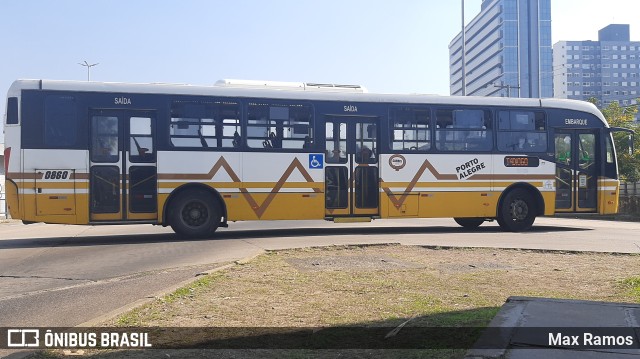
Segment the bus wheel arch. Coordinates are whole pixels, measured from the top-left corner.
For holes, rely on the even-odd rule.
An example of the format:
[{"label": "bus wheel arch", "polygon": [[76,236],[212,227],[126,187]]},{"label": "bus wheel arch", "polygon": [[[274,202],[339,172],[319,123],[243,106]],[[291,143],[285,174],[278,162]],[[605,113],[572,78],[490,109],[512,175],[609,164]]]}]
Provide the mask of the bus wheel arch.
[{"label": "bus wheel arch", "polygon": [[475,229],[477,228],[485,222],[485,218],[477,217],[479,218],[462,218],[456,217],[455,216],[454,221],[461,226],[466,229]]},{"label": "bus wheel arch", "polygon": [[[194,193],[200,194],[201,201],[204,206],[211,205],[213,210],[217,213],[218,220],[214,228],[211,233],[219,226],[227,227],[227,209],[224,201],[218,191],[211,187],[202,184],[194,183],[190,183],[181,186],[172,191],[170,195],[165,202],[163,209],[162,226],[170,225],[175,230],[179,223],[171,223],[176,220],[177,210],[176,205],[180,205],[184,201],[185,197],[193,197]],[[202,236],[204,233],[194,234],[192,236]]]},{"label": "bus wheel arch", "polygon": [[[530,229],[537,216],[544,215],[545,206],[543,198],[539,190],[527,183],[516,183],[504,190],[499,199],[496,214],[497,221],[503,229],[514,232],[526,231]],[[517,215],[514,211],[518,211]]]}]

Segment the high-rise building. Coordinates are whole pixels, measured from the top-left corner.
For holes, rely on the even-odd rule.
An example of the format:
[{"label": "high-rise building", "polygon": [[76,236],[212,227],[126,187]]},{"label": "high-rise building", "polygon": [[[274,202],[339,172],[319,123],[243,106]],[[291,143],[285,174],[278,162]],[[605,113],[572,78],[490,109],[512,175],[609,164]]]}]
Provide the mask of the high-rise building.
[{"label": "high-rise building", "polygon": [[612,102],[617,102],[622,106],[629,106],[636,105],[640,89],[640,41],[630,41],[630,28],[628,24],[612,24],[598,31],[598,41],[560,41],[554,44],[554,79],[555,97],[584,100],[595,97],[599,106],[606,107]]},{"label": "high-rise building", "polygon": [[[551,30],[551,11],[550,0],[482,0],[480,13],[466,26],[465,37],[465,63],[466,95],[480,96],[524,97],[528,98],[553,97]],[[462,35],[460,32],[449,44],[450,68],[450,94],[455,95],[462,95]]]}]

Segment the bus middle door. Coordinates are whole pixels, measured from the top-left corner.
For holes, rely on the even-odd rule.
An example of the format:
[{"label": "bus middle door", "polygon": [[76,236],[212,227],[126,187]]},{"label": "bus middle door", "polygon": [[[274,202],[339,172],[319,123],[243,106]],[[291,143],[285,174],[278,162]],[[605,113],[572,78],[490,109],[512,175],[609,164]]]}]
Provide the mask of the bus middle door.
[{"label": "bus middle door", "polygon": [[91,120],[90,177],[90,218],[91,222],[108,221],[157,221],[157,159],[155,145],[155,114],[151,111],[119,110],[92,110],[90,116]]},{"label": "bus middle door", "polygon": [[325,216],[330,217],[371,217],[379,215],[379,178],[376,118],[341,116],[326,116],[326,157],[325,180]]}]

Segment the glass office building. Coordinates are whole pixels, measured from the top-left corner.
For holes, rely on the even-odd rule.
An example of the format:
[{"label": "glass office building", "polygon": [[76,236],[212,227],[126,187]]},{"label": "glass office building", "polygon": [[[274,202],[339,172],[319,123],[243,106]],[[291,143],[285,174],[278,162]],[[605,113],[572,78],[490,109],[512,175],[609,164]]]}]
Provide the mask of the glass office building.
[{"label": "glass office building", "polygon": [[[553,97],[553,72],[552,65],[553,59],[551,43],[551,10],[550,0],[483,0],[480,13],[466,26],[465,37],[465,48],[466,96],[492,96],[532,98]],[[460,32],[449,44],[450,68],[450,95],[462,95],[462,37]]]}]

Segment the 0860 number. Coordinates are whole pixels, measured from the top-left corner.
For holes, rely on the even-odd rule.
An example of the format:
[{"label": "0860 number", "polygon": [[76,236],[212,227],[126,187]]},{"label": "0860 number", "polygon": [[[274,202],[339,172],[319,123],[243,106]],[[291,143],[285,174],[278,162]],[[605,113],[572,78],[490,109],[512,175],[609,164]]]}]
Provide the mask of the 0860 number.
[{"label": "0860 number", "polygon": [[44,177],[44,179],[67,179],[69,175],[69,171],[46,171]]}]

